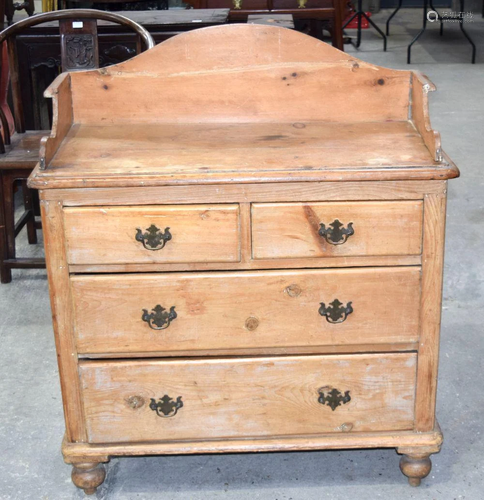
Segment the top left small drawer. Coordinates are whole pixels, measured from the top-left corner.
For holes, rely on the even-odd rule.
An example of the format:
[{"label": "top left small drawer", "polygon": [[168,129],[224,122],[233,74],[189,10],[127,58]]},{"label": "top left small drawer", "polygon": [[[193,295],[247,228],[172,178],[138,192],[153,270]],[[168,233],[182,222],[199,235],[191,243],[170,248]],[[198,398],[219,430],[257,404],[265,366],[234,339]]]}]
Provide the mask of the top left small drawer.
[{"label": "top left small drawer", "polygon": [[225,205],[178,205],[123,207],[104,207],[64,208],[64,221],[67,246],[68,264],[116,264],[229,262],[236,262],[240,261],[239,226],[239,206],[235,204]]}]

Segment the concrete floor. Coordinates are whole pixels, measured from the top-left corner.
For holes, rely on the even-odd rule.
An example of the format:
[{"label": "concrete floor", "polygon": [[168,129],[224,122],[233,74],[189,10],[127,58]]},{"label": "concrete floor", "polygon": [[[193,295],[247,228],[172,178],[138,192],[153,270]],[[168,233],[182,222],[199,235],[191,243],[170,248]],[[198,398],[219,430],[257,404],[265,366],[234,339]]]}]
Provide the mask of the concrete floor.
[{"label": "concrete floor", "polygon": [[[271,500],[360,499],[456,499],[479,500],[484,498],[484,395],[482,382],[484,351],[483,331],[484,315],[484,208],[482,160],[484,156],[484,24],[478,15],[469,28],[479,46],[478,65],[469,65],[470,51],[457,26],[448,26],[443,41],[439,36],[435,24],[415,48],[413,67],[426,73],[437,85],[438,91],[430,96],[433,127],[441,132],[443,147],[461,169],[462,177],[449,183],[449,197],[440,378],[438,396],[438,417],[445,436],[442,453],[433,456],[434,469],[419,489],[410,489],[398,468],[398,457],[394,450],[377,450],[209,456],[186,456],[113,459],[109,466],[107,480],[97,493],[97,499],[260,499]],[[64,428],[45,271],[14,271],[14,282],[0,287],[0,499],[74,499],[84,497],[70,482],[70,467],[62,462],[60,446]],[[371,30],[365,31],[359,57],[367,61],[395,68],[405,68],[405,47],[417,29],[421,11],[402,10],[395,23],[387,53],[383,53],[380,40]],[[22,254],[42,254],[41,246],[28,246],[24,234],[18,239]],[[388,14],[384,11],[373,18],[382,25]]]}]

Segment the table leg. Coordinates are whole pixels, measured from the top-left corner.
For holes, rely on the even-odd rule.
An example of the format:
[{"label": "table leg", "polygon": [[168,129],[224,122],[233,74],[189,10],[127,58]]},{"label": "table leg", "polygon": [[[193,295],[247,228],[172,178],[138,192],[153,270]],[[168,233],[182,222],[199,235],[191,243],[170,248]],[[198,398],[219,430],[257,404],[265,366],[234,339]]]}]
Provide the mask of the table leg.
[{"label": "table leg", "polygon": [[411,48],[413,44],[417,41],[426,29],[427,19],[428,4],[428,0],[424,0],[423,11],[423,27],[408,46],[407,51],[407,64],[411,64]]},{"label": "table leg", "polygon": [[381,31],[379,27],[370,19],[362,9],[362,0],[358,0],[357,10],[348,20],[342,27],[343,31],[351,21],[357,17],[358,18],[357,37],[355,47],[358,48],[361,42],[361,22],[363,16],[375,30],[382,36],[384,44],[384,52],[387,48],[387,42],[385,34]]},{"label": "table leg", "polygon": [[441,15],[434,6],[433,4],[433,0],[429,0],[429,5],[431,10],[435,11],[438,15],[438,17],[440,21],[440,34],[442,37],[443,33],[443,18]]},{"label": "table leg", "polygon": [[397,8],[395,9],[389,17],[386,22],[386,36],[389,36],[389,25],[391,20],[401,8],[403,3],[403,0],[399,0]]},{"label": "table leg", "polygon": [[[463,17],[460,17],[459,24],[462,32],[472,46],[472,64],[475,64],[476,56],[476,48],[475,44],[469,35],[464,28],[463,23]],[[460,3],[461,13],[464,13],[464,0],[460,0]]]}]

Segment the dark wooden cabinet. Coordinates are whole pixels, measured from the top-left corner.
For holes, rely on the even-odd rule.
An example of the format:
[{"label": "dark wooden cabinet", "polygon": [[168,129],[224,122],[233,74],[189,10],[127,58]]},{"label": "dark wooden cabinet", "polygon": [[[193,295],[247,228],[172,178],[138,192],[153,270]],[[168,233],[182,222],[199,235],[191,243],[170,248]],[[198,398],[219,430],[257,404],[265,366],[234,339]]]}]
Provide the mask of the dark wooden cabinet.
[{"label": "dark wooden cabinet", "polygon": [[306,21],[306,32],[312,36],[321,39],[323,26],[331,32],[333,46],[343,51],[343,41],[342,24],[345,14],[347,0],[184,0],[196,9],[211,8],[230,8],[229,22],[247,21],[248,15],[268,13],[281,14],[291,14],[296,22],[296,29],[301,30],[301,21]]}]

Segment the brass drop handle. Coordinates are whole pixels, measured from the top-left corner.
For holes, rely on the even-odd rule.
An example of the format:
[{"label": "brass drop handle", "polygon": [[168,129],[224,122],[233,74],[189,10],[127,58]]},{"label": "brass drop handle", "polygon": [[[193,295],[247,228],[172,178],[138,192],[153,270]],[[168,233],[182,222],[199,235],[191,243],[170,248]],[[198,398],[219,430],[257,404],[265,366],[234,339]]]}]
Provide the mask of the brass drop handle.
[{"label": "brass drop handle", "polygon": [[319,315],[324,316],[329,323],[340,323],[344,322],[347,318],[349,314],[353,312],[352,302],[348,302],[346,306],[337,299],[334,299],[327,308],[324,302],[320,302]]},{"label": "brass drop handle", "polygon": [[155,411],[158,416],[164,418],[174,417],[177,413],[179,409],[183,407],[182,397],[180,396],[175,400],[168,396],[169,395],[165,395],[157,401],[153,398],[150,398],[150,404],[149,406],[152,411]]},{"label": "brass drop handle", "polygon": [[172,239],[172,236],[169,230],[171,228],[166,227],[164,231],[160,229],[153,224],[152,225],[145,230],[147,231],[143,233],[141,229],[137,227],[135,238],[135,240],[142,243],[145,249],[152,251],[160,250],[165,247],[166,243]]},{"label": "brass drop handle", "polygon": [[347,227],[345,228],[343,223],[342,223],[336,218],[328,227],[323,223],[320,224],[320,228],[318,234],[326,240],[329,244],[334,245],[339,245],[343,244],[347,241],[349,237],[355,233],[352,222],[348,223]]},{"label": "brass drop handle", "polygon": [[318,400],[320,404],[329,406],[333,412],[339,406],[346,404],[351,401],[350,391],[345,391],[343,395],[342,392],[335,388],[323,387],[318,390],[319,395]]},{"label": "brass drop handle", "polygon": [[164,308],[159,304],[154,307],[150,313],[145,309],[141,310],[143,311],[142,318],[141,316],[142,321],[147,322],[150,328],[154,330],[163,330],[169,327],[172,321],[173,321],[177,318],[177,314],[175,310],[175,306],[170,307],[169,311]]}]

